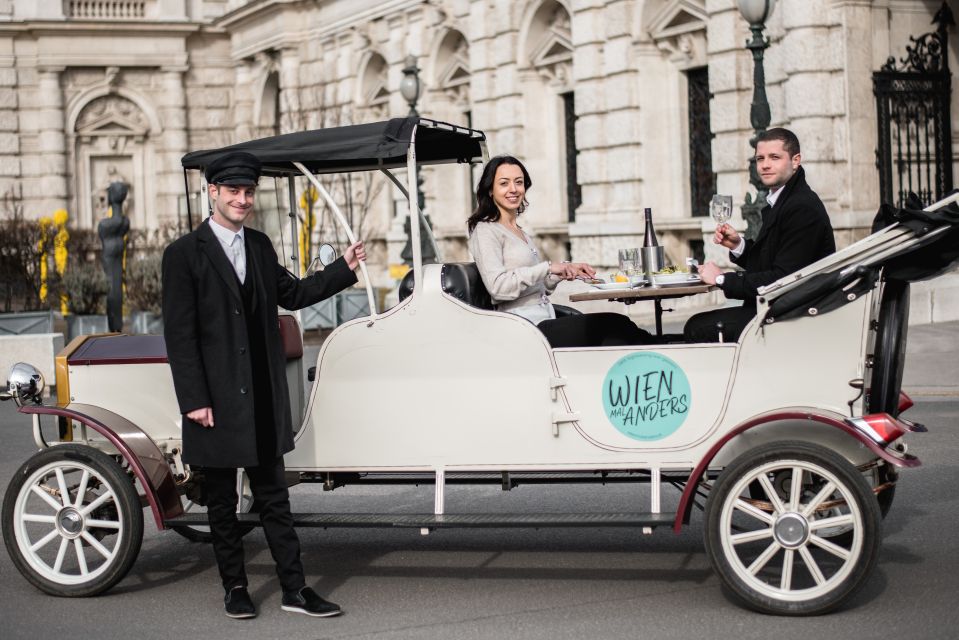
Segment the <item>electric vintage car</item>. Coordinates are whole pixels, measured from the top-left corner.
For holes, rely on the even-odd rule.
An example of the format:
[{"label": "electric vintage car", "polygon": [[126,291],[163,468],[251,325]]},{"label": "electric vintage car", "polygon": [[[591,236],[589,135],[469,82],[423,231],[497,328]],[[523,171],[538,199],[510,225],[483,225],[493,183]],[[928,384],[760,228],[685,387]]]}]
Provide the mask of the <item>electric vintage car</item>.
[{"label": "electric vintage car", "polygon": [[[877,561],[883,516],[890,507],[900,470],[920,464],[906,449],[904,435],[925,430],[900,416],[912,403],[900,390],[907,329],[909,281],[934,276],[957,258],[957,194],[928,208],[881,209],[876,233],[761,290],[757,315],[737,342],[553,349],[535,326],[519,316],[496,311],[472,263],[423,264],[420,235],[433,239],[415,199],[417,164],[477,163],[487,159],[484,133],[422,118],[405,119],[283,135],[184,156],[184,170],[198,170],[227,150],[247,150],[261,159],[266,177],[286,178],[291,222],[296,225],[296,179],[319,190],[353,241],[352,231],[318,176],[336,172],[383,171],[408,200],[414,263],[394,307],[379,311],[367,276],[369,315],[338,326],[324,342],[315,363],[303,362],[302,336],[294,315],[282,315],[294,416],[303,416],[285,465],[296,483],[316,483],[328,490],[359,483],[420,483],[436,487],[433,513],[294,514],[298,527],[402,527],[425,533],[447,527],[636,527],[637,534],[689,524],[693,505],[704,508],[705,550],[722,583],[738,602],[761,612],[795,615],[821,614],[843,604],[869,577]],[[56,404],[42,404],[43,378],[27,363],[13,367],[6,391],[31,418],[38,451],[26,461],[6,489],[1,516],[5,546],[17,568],[36,588],[58,596],[89,596],[106,591],[125,576],[140,550],[145,507],[157,526],[203,539],[205,522],[196,475],[181,461],[180,417],[162,336],[99,335],[75,338],[56,358]],[[523,483],[630,483],[649,506],[637,513],[447,513],[443,492],[450,483],[494,483],[508,490]],[[304,393],[304,367],[315,364],[315,383]],[[256,514],[243,512],[240,519],[256,527]],[[486,389],[509,388],[492,401]],[[406,168],[405,186],[391,171]],[[678,495],[664,496],[663,487],[678,487]]]}]

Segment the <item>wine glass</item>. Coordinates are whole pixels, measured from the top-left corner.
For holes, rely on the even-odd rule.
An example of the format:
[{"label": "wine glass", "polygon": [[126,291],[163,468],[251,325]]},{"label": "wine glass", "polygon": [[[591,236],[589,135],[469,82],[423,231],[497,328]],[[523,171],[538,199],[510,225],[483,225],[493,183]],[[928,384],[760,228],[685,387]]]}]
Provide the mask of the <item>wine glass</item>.
[{"label": "wine glass", "polygon": [[717,223],[717,225],[723,225],[732,217],[732,204],[733,200],[732,196],[715,194],[712,197],[710,204],[710,215]]},{"label": "wine glass", "polygon": [[619,262],[620,270],[628,277],[634,275],[638,268],[638,251],[635,249],[621,249],[619,252]]}]

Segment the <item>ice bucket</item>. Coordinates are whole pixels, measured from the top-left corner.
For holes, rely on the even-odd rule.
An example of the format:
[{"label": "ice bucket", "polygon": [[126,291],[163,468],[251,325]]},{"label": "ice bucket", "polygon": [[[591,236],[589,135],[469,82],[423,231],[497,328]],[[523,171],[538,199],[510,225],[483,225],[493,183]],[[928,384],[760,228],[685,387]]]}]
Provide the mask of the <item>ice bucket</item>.
[{"label": "ice bucket", "polygon": [[665,265],[665,259],[664,248],[661,246],[653,247],[641,247],[640,252],[643,269],[648,278],[654,273],[663,269]]}]

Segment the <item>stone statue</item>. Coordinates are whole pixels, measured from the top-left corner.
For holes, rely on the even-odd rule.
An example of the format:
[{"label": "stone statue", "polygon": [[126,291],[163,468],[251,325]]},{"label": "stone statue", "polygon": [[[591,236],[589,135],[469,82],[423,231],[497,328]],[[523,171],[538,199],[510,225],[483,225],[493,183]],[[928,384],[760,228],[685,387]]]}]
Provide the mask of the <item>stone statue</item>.
[{"label": "stone statue", "polygon": [[108,327],[111,332],[118,332],[122,330],[123,321],[122,308],[122,296],[123,262],[125,246],[125,238],[130,226],[129,220],[123,213],[122,205],[128,194],[128,185],[121,181],[114,181],[107,188],[107,200],[110,210],[109,215],[98,223],[98,233],[102,246],[102,263],[109,287],[107,298]]}]

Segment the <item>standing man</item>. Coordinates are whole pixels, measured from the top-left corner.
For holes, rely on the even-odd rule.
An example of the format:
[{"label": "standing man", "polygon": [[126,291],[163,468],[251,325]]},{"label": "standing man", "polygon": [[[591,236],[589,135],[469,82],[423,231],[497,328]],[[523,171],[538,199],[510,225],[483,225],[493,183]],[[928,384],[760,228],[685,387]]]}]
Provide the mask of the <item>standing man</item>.
[{"label": "standing man", "polygon": [[230,152],[211,162],[205,173],[213,214],[194,231],[169,244],[163,255],[163,312],[166,346],[182,420],[183,459],[202,475],[215,555],[224,589],[226,616],[251,619],[257,612],[247,590],[241,530],[237,521],[237,468],[245,468],[254,497],[261,506],[260,517],[283,592],[281,609],[322,617],[340,615],[341,607],[318,596],[305,582],[298,538],[293,526],[282,456],[294,448],[292,423],[277,308],[300,309],[329,297],[358,281],[353,271],[366,256],[362,241],[351,245],[342,257],[315,275],[299,280],[279,264],[270,239],[262,233],[243,226],[253,213],[253,203],[261,166],[257,158],[246,152]]},{"label": "standing man", "polygon": [[685,325],[684,336],[687,342],[715,342],[719,340],[736,341],[745,327],[756,314],[757,290],[834,252],[835,242],[829,217],[818,195],[807,185],[801,162],[800,143],[794,133],[784,128],[775,128],[758,135],[756,149],[756,165],[762,182],[769,190],[767,205],[761,210],[762,226],[756,240],[746,240],[729,224],[718,225],[712,241],[729,249],[731,261],[744,270],[722,273],[716,263],[708,262],[698,269],[703,282],[720,286],[727,298],[744,300],[742,306],[715,310],[692,316]]}]

